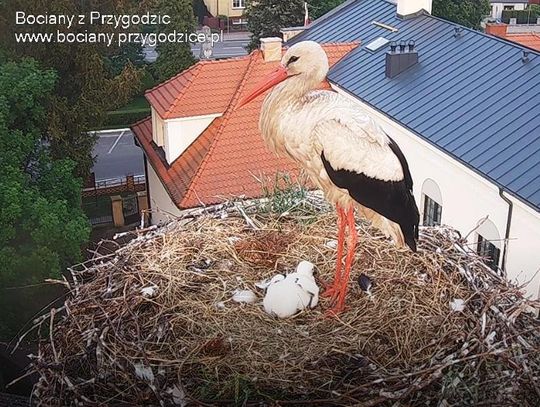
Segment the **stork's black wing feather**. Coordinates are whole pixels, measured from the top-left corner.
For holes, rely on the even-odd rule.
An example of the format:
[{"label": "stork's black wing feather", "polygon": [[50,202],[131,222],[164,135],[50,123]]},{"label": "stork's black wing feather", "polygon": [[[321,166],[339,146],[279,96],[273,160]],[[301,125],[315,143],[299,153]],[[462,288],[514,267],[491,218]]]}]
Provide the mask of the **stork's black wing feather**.
[{"label": "stork's black wing feather", "polygon": [[412,179],[406,159],[396,143],[391,140],[389,146],[400,161],[403,170],[404,178],[399,181],[385,181],[370,177],[362,173],[343,169],[335,170],[322,151],[321,158],[326,171],[332,182],[337,186],[347,190],[352,198],[362,205],[374,211],[388,219],[400,225],[406,243],[412,250],[416,252],[416,241],[418,237],[419,212],[412,191]]}]

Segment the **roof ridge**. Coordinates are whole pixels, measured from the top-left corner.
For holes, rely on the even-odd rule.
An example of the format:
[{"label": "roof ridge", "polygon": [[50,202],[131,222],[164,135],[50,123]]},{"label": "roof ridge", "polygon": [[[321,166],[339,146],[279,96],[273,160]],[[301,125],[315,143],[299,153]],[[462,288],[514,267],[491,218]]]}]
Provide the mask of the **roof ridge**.
[{"label": "roof ridge", "polygon": [[151,115],[149,116],[147,116],[141,119],[140,119],[134,123],[129,126],[130,128],[130,129],[141,124],[149,119],[153,118],[152,117]]},{"label": "roof ridge", "polygon": [[[479,35],[490,38],[522,50],[525,49],[530,50],[536,54],[540,55],[540,51],[534,49],[521,44],[519,44],[501,37],[488,34],[445,19],[426,12],[422,14],[422,16],[438,20],[452,26],[457,26],[470,32]],[[293,44],[298,42],[309,33],[311,29],[316,27],[316,22],[322,22],[329,17],[333,17],[341,12],[349,6],[357,2],[363,2],[367,0],[349,0],[322,16],[311,24],[302,32],[289,40]],[[379,0],[379,1],[390,4],[397,8],[397,3],[392,0]]]},{"label": "roof ridge", "polygon": [[199,60],[194,64],[166,80],[145,91],[145,94],[153,91],[169,83],[192,70],[199,68],[203,65],[217,63],[224,63],[232,61],[239,60],[249,57],[249,55],[244,55],[240,56],[234,57],[229,58],[212,60]]},{"label": "roof ridge", "polygon": [[196,173],[192,178],[187,191],[181,202],[185,202],[189,200],[194,191],[192,187],[198,179],[199,179],[215,149],[225,126],[229,120],[234,107],[235,107],[240,93],[243,88],[260,52],[259,50],[254,50],[250,55],[250,60],[244,72],[244,75],[238,86],[228,107],[222,117],[222,122],[206,155],[200,165]]},{"label": "roof ridge", "polygon": [[202,70],[202,65],[203,67],[204,63],[199,62],[196,64],[198,68],[193,74],[187,81],[188,81],[185,86],[183,86],[179,93],[175,98],[173,102],[169,107],[165,113],[163,118],[168,119],[174,109],[185,94],[190,85],[194,83],[195,80],[198,76]]},{"label": "roof ridge", "polygon": [[340,12],[351,4],[356,2],[358,0],[348,0],[343,3],[339,5],[313,21],[311,24],[306,27],[308,29],[315,25]]},{"label": "roof ridge", "polygon": [[204,64],[210,64],[227,63],[231,61],[236,61],[244,59],[249,59],[250,55],[251,54],[245,54],[247,55],[242,55],[224,58],[216,59],[210,59],[200,60],[199,63]]},{"label": "roof ridge", "polygon": [[[495,40],[522,50],[523,48],[530,49],[534,52],[540,55],[540,52],[525,46],[498,36],[489,34],[485,32],[480,31],[445,19],[428,13],[424,13],[423,16],[441,21],[449,25],[461,27],[461,28],[470,32],[490,39]],[[381,0],[392,4],[393,4],[390,0]]]},{"label": "roof ridge", "polygon": [[193,70],[201,65],[202,61],[198,61],[198,62],[185,69],[177,74],[166,80],[145,91],[145,95],[154,91],[177,79],[187,73]]}]

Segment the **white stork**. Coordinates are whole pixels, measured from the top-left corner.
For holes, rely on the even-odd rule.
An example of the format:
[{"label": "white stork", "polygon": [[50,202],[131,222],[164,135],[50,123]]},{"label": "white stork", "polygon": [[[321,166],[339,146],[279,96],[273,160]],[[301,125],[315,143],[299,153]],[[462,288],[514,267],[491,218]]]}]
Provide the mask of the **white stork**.
[{"label": "white stork", "polygon": [[[282,58],[280,66],[239,103],[239,107],[249,102],[267,90],[273,88],[265,98],[261,110],[259,127],[263,137],[269,148],[278,154],[288,156],[305,169],[314,183],[323,190],[327,199],[336,206],[338,215],[338,239],[336,272],[333,284],[326,290],[325,295],[332,297],[333,307],[330,312],[337,314],[343,310],[357,241],[354,213],[354,207],[376,227],[399,246],[407,245],[415,252],[418,233],[419,214],[412,191],[413,183],[406,159],[398,146],[364,110],[338,93],[330,90],[317,90],[327,74],[329,67],[327,55],[320,45],[312,41],[304,41],[291,46]],[[349,232],[348,248],[343,271],[342,262],[345,230],[348,226]]]}]

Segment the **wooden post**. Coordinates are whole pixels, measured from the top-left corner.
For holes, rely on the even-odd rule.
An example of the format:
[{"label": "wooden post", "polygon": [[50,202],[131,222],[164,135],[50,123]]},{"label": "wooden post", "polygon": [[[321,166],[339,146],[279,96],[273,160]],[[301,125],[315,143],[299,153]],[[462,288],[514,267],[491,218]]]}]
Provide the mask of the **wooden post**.
[{"label": "wooden post", "polygon": [[142,217],[143,212],[144,214],[144,226],[148,225],[149,216],[148,209],[148,203],[147,192],[145,191],[139,191],[141,192],[137,192],[137,197],[139,213]]},{"label": "wooden post", "polygon": [[112,208],[113,219],[115,227],[120,227],[124,226],[123,203],[122,197],[118,195],[114,195],[116,196],[111,196],[111,200]]}]

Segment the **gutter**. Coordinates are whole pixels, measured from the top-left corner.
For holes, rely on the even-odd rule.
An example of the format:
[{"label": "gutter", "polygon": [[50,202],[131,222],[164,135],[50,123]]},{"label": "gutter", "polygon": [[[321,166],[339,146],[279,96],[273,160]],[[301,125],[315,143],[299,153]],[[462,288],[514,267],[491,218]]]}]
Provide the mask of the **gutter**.
[{"label": "gutter", "polygon": [[513,209],[513,205],[512,201],[505,196],[503,188],[499,187],[499,195],[508,205],[508,212],[506,226],[504,246],[502,259],[501,268],[506,273],[506,268],[507,252],[510,232],[512,219]]},{"label": "gutter", "polygon": [[[144,162],[145,177],[146,189],[147,196],[148,214],[148,222],[151,226],[152,217],[152,213],[151,208],[152,210],[151,203],[151,199],[149,182],[148,167],[148,163],[147,159],[146,154],[143,154]],[[142,147],[140,148],[144,151]]]}]

